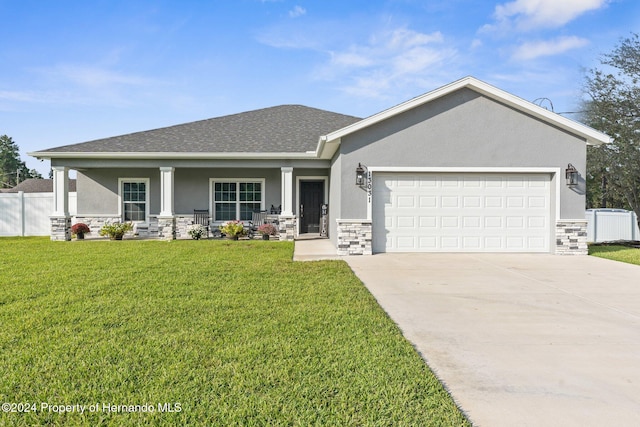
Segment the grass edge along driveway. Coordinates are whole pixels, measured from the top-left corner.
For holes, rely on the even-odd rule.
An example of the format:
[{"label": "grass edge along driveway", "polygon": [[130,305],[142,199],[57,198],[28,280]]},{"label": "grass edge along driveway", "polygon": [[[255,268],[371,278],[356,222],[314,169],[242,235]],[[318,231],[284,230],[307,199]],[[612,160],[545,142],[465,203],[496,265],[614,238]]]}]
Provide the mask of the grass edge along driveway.
[{"label": "grass edge along driveway", "polygon": [[0,412],[0,425],[432,425],[470,425],[434,375],[344,261],[292,263],[293,244],[276,242],[178,241],[107,241],[51,242],[45,238],[1,238],[0,243],[0,373],[0,403],[21,404],[20,411]]},{"label": "grass edge along driveway", "polygon": [[623,245],[591,245],[589,248],[589,255],[632,264],[640,265],[640,249],[622,246]]}]

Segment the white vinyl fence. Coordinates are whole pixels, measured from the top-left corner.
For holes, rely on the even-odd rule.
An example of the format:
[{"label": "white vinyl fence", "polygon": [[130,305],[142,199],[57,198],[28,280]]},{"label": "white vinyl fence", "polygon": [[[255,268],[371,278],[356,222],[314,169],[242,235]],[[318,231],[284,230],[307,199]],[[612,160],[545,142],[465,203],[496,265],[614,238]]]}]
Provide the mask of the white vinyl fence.
[{"label": "white vinyl fence", "polygon": [[[0,236],[46,236],[50,235],[51,225],[49,216],[53,213],[53,193],[27,193],[20,192],[16,193],[0,193]],[[69,192],[69,210],[71,215],[75,215],[77,211],[77,201],[75,192]]]},{"label": "white vinyl fence", "polygon": [[587,241],[596,243],[620,240],[640,240],[640,231],[638,227],[636,214],[632,211],[628,211],[620,209],[590,209],[586,211],[586,218],[588,222],[587,231]]}]

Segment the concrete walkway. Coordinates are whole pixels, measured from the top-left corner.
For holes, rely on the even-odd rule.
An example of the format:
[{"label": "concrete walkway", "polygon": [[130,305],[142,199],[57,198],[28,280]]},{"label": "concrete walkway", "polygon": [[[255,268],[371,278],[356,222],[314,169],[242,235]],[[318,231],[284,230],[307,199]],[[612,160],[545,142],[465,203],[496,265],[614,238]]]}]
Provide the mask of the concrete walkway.
[{"label": "concrete walkway", "polygon": [[316,235],[308,236],[303,235],[303,237],[296,239],[295,244],[293,260],[296,261],[311,261],[337,259],[345,259],[337,254],[337,251],[329,239],[317,237]]},{"label": "concrete walkway", "polygon": [[454,398],[476,426],[625,426],[640,425],[640,267],[592,257],[518,254],[381,254],[368,257],[343,257],[450,391]]}]

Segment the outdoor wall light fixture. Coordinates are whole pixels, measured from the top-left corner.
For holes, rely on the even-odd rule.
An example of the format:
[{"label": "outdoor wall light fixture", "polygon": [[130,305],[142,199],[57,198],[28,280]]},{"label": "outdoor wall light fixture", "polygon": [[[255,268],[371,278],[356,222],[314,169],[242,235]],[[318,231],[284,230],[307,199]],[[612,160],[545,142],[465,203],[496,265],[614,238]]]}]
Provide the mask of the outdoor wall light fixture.
[{"label": "outdoor wall light fixture", "polygon": [[566,182],[567,186],[572,187],[576,187],[578,184],[579,173],[575,167],[570,163],[569,163],[567,168],[566,171]]},{"label": "outdoor wall light fixture", "polygon": [[364,167],[359,163],[357,168],[356,169],[356,185],[361,187],[365,185],[366,180],[366,176],[365,175],[366,171]]}]

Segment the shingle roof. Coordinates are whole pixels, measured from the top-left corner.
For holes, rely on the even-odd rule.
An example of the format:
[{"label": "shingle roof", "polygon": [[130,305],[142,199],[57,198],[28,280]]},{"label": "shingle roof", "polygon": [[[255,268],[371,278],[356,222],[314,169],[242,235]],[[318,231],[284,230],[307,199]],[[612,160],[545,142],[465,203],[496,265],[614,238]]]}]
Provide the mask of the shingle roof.
[{"label": "shingle roof", "polygon": [[151,130],[48,149],[39,153],[67,152],[72,153],[158,153],[162,152],[191,153],[300,153],[316,150],[319,137],[361,120],[360,118],[299,105],[284,105]]},{"label": "shingle roof", "polygon": [[[19,184],[14,187],[9,189],[3,189],[3,193],[17,193],[21,191],[28,193],[53,192],[53,179],[35,179],[31,178],[19,183]],[[76,179],[69,179],[69,192],[76,192]]]}]

